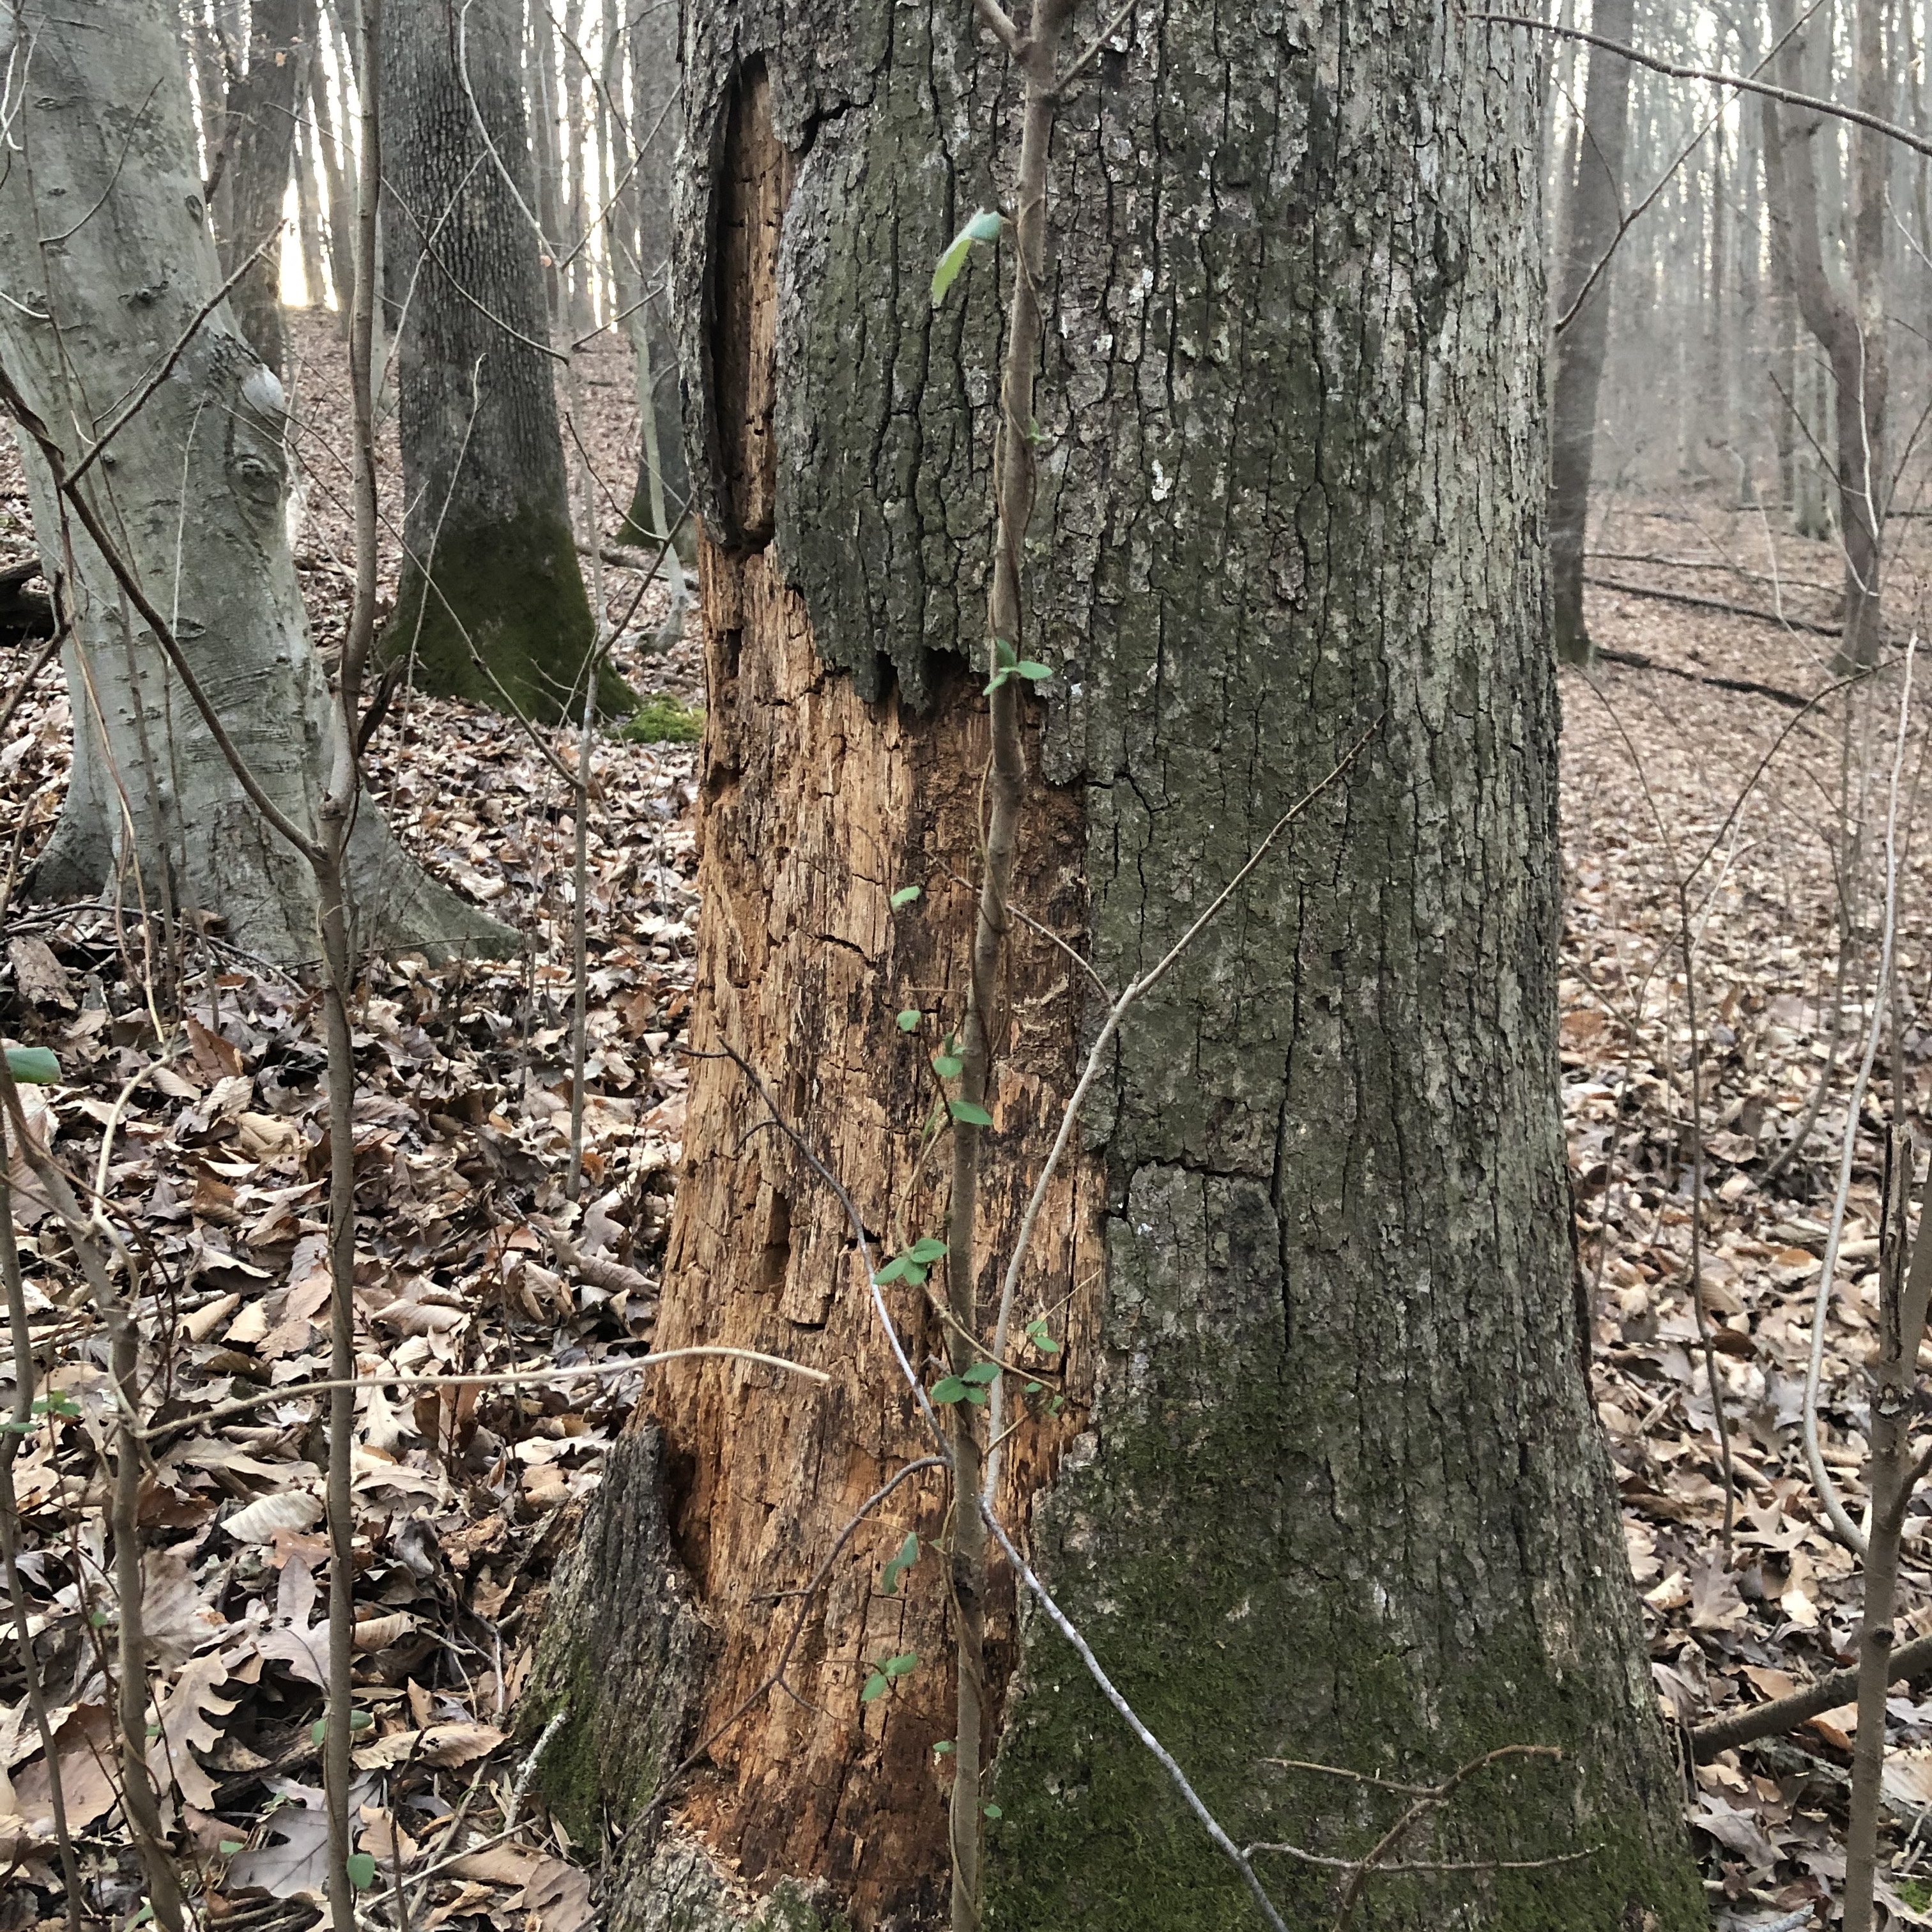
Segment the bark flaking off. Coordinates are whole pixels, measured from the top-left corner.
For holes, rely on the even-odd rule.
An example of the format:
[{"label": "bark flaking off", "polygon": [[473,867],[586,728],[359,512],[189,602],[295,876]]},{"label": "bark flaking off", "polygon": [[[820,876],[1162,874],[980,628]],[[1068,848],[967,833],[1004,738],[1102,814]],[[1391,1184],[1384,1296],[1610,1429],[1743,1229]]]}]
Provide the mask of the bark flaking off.
[{"label": "bark flaking off", "polygon": [[[1700,1925],[1604,1460],[1577,1365],[1555,1042],[1556,734],[1540,524],[1546,491],[1534,58],[1444,7],[1301,4],[1241,14],[1168,0],[1063,112],[1056,130],[1041,496],[1026,548],[1030,648],[1057,667],[1028,755],[1057,787],[1042,794],[1018,902],[1096,961],[1113,985],[1151,965],[1294,800],[1372,725],[1362,756],[1130,1025],[1090,1121],[1042,1276],[1070,1293],[1069,1426],[1003,1501],[1050,1582],[1238,1840],[1284,1836],[1322,1850],[1360,1849],[1372,1821],[1329,1786],[1275,1791],[1264,1756],[1310,1758],[1416,1780],[1504,1742],[1562,1744],[1562,1766],[1498,1768],[1431,1844],[1448,1858],[1599,1850],[1588,1864],[1520,1876],[1372,1886],[1358,1923],[1658,1932]],[[956,1004],[985,754],[976,684],[957,664],[982,638],[998,291],[1010,266],[983,254],[943,310],[928,294],[934,260],[976,206],[1015,102],[967,10],[829,0],[709,0],[688,12],[680,262],[711,700],[698,1038],[747,1054],[883,1235],[908,1178],[904,1124],[930,1103],[916,1052],[890,1024],[893,1006]],[[771,1621],[753,1593],[802,1581],[832,1532],[899,1457],[924,1448],[873,1332],[842,1216],[776,1135],[734,1069],[705,1062],[689,1094],[686,1170],[666,1268],[666,1341],[746,1340],[836,1369],[838,1386],[806,1403],[749,1371],[696,1370],[656,1394],[683,1559],[719,1632],[721,1714],[756,1682]],[[761,1881],[784,1870],[825,1880],[861,1924],[920,1922],[945,1876],[930,1744],[944,1736],[944,1688],[922,1670],[855,1709],[856,1682],[873,1657],[938,1652],[936,1605],[880,1597],[874,1565],[910,1526],[931,1534],[926,1491],[883,1513],[802,1652],[801,1692],[828,1717],[776,1700],[717,1753],[687,1822]],[[990,1834],[989,1924],[1027,1932],[1249,1924],[1252,1906],[1042,1622],[1022,1629]],[[772,541],[740,544],[715,304],[703,310],[742,88],[761,62],[772,137],[794,158],[776,260]],[[1033,1172],[1077,1048],[1064,957],[1022,938],[1012,972],[1040,1040],[1001,1042],[995,1196]],[[910,1291],[895,1313],[924,1358],[939,1339]],[[916,913],[890,915],[886,896],[926,887]]]}]

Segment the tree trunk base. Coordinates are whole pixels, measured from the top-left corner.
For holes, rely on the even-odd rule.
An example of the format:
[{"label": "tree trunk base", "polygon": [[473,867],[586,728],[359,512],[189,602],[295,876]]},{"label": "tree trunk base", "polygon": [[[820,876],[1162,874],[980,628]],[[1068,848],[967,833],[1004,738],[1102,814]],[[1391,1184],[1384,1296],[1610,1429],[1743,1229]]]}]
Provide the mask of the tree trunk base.
[{"label": "tree trunk base", "polygon": [[[574,538],[567,521],[532,512],[497,525],[440,536],[430,565],[433,589],[415,567],[406,569],[395,610],[376,647],[385,664],[406,659],[416,688],[506,712],[513,707],[539,723],[554,724],[582,712],[582,668],[595,640],[595,625],[577,562]],[[605,718],[627,718],[638,707],[637,696],[607,664],[600,669],[597,709]]]},{"label": "tree trunk base", "polygon": [[654,1847],[664,1814],[662,1806],[640,1817],[692,1742],[710,1634],[671,1544],[667,1520],[662,1434],[647,1421],[617,1442],[586,1513],[574,1556],[554,1584],[536,1662],[519,1706],[519,1730],[533,1740],[559,1711],[566,1720],[540,1760],[536,1786],[579,1843],[595,1842],[608,1822],[627,1832],[626,1869],[641,1869]]},{"label": "tree trunk base", "polygon": [[783,1880],[767,1898],[757,1900],[712,1858],[700,1839],[674,1823],[664,1828],[647,1858],[627,1857],[605,1902],[602,1932],[847,1932],[848,1922],[831,1905],[826,1888]]}]

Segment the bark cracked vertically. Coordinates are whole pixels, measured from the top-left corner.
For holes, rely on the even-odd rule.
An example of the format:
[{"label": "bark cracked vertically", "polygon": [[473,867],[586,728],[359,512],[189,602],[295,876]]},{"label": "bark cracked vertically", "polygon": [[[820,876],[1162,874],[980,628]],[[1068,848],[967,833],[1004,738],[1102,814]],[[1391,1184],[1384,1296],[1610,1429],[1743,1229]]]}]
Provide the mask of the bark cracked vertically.
[{"label": "bark cracked vertically", "polygon": [[[1013,896],[1120,986],[1160,957],[1277,820],[1372,726],[1369,746],[1125,1028],[1022,1296],[1065,1340],[1066,1409],[1022,1424],[1000,1499],[1061,1602],[1232,1833],[1347,1856],[1390,1821],[1363,1792],[1262,1767],[1280,1756],[1426,1782],[1502,1743],[1562,1745],[1471,1782],[1433,1840],[1444,1858],[1594,1856],[1536,1873],[1376,1881],[1360,1925],[1606,1932],[1703,1923],[1642,1652],[1610,1476],[1580,1367],[1556,1059],[1556,707],[1541,537],[1546,493],[1535,56],[1522,39],[1431,8],[1300,4],[1234,15],[1174,0],[1144,9],[1056,122],[1039,502],[1024,552],[1030,650],[1059,670],[1026,722],[1034,769]],[[680,282],[710,668],[697,1044],[745,1054],[887,1244],[932,1231],[940,1196],[911,1152],[932,1090],[922,1060],[961,1010],[986,726],[960,664],[982,636],[1004,251],[983,251],[940,311],[927,292],[933,261],[974,208],[999,202],[1018,99],[968,8],[824,0],[709,0],[689,10]],[[860,1498],[926,1442],[872,1320],[848,1229],[728,1062],[697,1064],[658,1336],[773,1348],[835,1373],[809,1400],[745,1366],[704,1364],[655,1387],[674,1537],[718,1636],[706,1711],[722,1715],[759,1679],[770,1592],[803,1582]],[[714,1748],[686,1820],[761,1888],[783,1874],[825,1881],[861,1924],[924,1924],[944,1896],[946,1604],[936,1562],[882,1596],[878,1567],[907,1532],[940,1537],[934,1493],[911,1484],[827,1582],[794,1682]],[[1039,1932],[1236,1928],[1252,1922],[1240,1880],[1042,1618],[1018,1620],[1008,1578],[989,1617],[1000,1747],[986,1923]],[[979,1308],[1097,1010],[1065,954],[1016,934],[995,1051]],[[1284,1861],[1266,1875],[1291,1924],[1326,1923],[1327,1879]],[[914,1359],[933,1372],[944,1336],[922,1294],[887,1292]],[[789,172],[776,236],[747,249],[725,214]],[[922,1667],[862,1706],[869,1662],[911,1648]],[[770,314],[769,395],[736,360]]]}]

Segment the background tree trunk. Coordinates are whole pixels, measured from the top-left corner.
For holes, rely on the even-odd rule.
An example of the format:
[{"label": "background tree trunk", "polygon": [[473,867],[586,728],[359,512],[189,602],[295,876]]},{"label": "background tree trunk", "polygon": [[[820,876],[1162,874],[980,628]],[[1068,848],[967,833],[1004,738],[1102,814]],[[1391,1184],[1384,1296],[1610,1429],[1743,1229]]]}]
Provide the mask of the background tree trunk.
[{"label": "background tree trunk", "polygon": [[[244,71],[230,73],[225,124],[231,176],[229,222],[219,235],[224,273],[231,273],[281,228],[296,142],[296,108],[306,91],[308,58],[313,34],[305,33],[302,0],[252,0]],[[280,374],[285,361],[284,325],[280,291],[281,249],[271,244],[238,283],[230,298],[244,337],[262,361]]]},{"label": "background tree trunk", "polygon": [[[336,292],[338,324],[346,334],[350,313],[348,292],[353,286],[354,200],[344,153],[338,142],[336,117],[332,107],[329,76],[319,52],[320,39],[325,30],[326,15],[319,9],[315,15],[319,54],[311,62],[310,100],[313,116],[314,144],[319,154],[326,190],[328,259],[332,283]],[[346,61],[346,52],[338,42],[338,51]]]},{"label": "background tree trunk", "polygon": [[[1599,393],[1607,349],[1613,267],[1604,267],[1582,305],[1556,337],[1551,403],[1550,476],[1548,510],[1553,640],[1559,659],[1588,664],[1592,655],[1583,613],[1583,568]],[[1558,320],[1570,315],[1592,274],[1615,247],[1622,214],[1630,64],[1593,48],[1589,55],[1586,92],[1575,171],[1566,199],[1569,225],[1554,306]],[[1594,32],[1626,44],[1631,39],[1634,0],[1598,0],[1592,16]]]},{"label": "background tree trunk", "polygon": [[[0,314],[0,352],[9,375],[76,460],[182,338],[220,279],[202,204],[184,70],[166,0],[29,0],[20,31],[34,34],[38,85],[14,128],[28,159],[0,184],[0,278],[52,322],[34,321],[11,303]],[[298,824],[314,825],[327,703],[290,554],[280,385],[241,337],[225,304],[195,333],[175,368],[88,473],[86,486],[153,602],[169,611],[200,682],[266,792]],[[316,886],[308,866],[258,817],[179,682],[94,548],[76,526],[68,596],[75,626],[65,658],[74,722],[73,774],[62,814],[34,881],[44,897],[80,896],[112,884],[152,912],[202,908],[224,917],[235,944],[283,962],[317,956]],[[431,880],[394,843],[378,810],[364,801],[353,834],[352,882],[365,940],[447,948],[501,940],[502,930]],[[62,566],[62,520],[45,466],[22,439],[38,538],[50,568]],[[38,232],[47,207],[96,210],[56,248]]]},{"label": "background tree trunk", "polygon": [[[1881,536],[1888,487],[1885,436],[1888,382],[1882,292],[1884,221],[1884,138],[1866,129],[1854,130],[1853,290],[1849,301],[1833,286],[1825,264],[1820,229],[1820,196],[1814,152],[1821,117],[1766,98],[1762,104],[1766,172],[1774,250],[1785,265],[1804,322],[1830,362],[1837,498],[1844,557],[1842,663],[1874,662],[1882,634]],[[1863,111],[1882,116],[1886,112],[1880,0],[1858,0],[1854,24],[1857,102]],[[1808,27],[1778,57],[1781,84],[1805,92],[1804,45]],[[1784,34],[1792,25],[1792,0],[1773,0],[1774,32]]]},{"label": "background tree trunk", "polygon": [[684,520],[690,503],[690,476],[685,451],[676,340],[672,326],[670,272],[674,161],[682,133],[676,18],[670,9],[627,0],[632,10],[625,34],[630,76],[631,130],[639,161],[620,212],[620,241],[634,248],[637,292],[623,301],[637,373],[641,435],[638,482],[624,528],[629,541],[656,544]]},{"label": "background tree trunk", "polygon": [[[382,81],[384,105],[386,268],[393,296],[408,301],[395,354],[409,551],[396,609],[380,644],[386,657],[410,656],[425,688],[503,708],[503,692],[532,716],[554,720],[566,706],[593,642],[593,622],[575,554],[548,345],[549,332],[538,238],[478,134],[458,64],[458,9],[392,5],[384,10]],[[527,202],[532,186],[518,74],[517,10],[510,0],[481,0],[466,10],[467,76],[497,152]],[[607,678],[607,710],[625,709],[622,686]],[[495,678],[476,667],[472,644]]]},{"label": "background tree trunk", "polygon": [[[1060,670],[1028,721],[1032,766],[1014,898],[1119,985],[1156,959],[1280,817],[1372,727],[1367,748],[1125,1033],[1023,1286],[1019,1312],[1064,1339],[1065,1408],[1032,1408],[1010,1447],[1000,1505],[1103,1660],[1240,1840],[1282,1837],[1332,1856],[1365,1849],[1391,1814],[1372,1793],[1261,1766],[1276,1755],[1419,1779],[1507,1742],[1561,1745],[1564,1759],[1489,1773],[1416,1856],[1591,1858],[1531,1874],[1378,1880],[1356,1924],[1676,1932],[1706,1923],[1655,1711],[1608,1471],[1580,1368],[1556,1053],[1556,706],[1539,532],[1545,494],[1535,53],[1440,6],[1228,11],[1165,0],[1060,110],[1028,652]],[[916,1148],[933,1091],[924,1059],[959,1018],[986,725],[980,685],[992,385],[1003,260],[982,252],[942,309],[928,299],[932,265],[968,214],[1001,198],[1016,96],[968,10],[912,14],[877,0],[703,0],[688,16],[680,270],[709,676],[696,1047],[744,1054],[889,1247],[938,1226],[942,1192]],[[824,1367],[823,1393],[742,1364],[682,1365],[653,1383],[674,1544],[716,1636],[695,1731],[724,1724],[684,1816],[762,1889],[782,1874],[820,1883],[864,1925],[922,1923],[944,1895],[949,1678],[941,1560],[882,1594],[879,1567],[907,1535],[944,1536],[938,1484],[910,1481],[854,1534],[807,1613],[784,1694],[760,1695],[796,1600],[863,1498],[927,1444],[873,1321],[848,1226],[728,1060],[695,1064],[658,1340],[750,1344]],[[994,1577],[990,1666],[1004,1730],[989,1844],[989,1927],[1173,1932],[1252,1924],[1240,1882],[1043,1620],[1015,1617],[1011,1578]],[[1029,928],[1010,940],[976,1290],[985,1328],[1022,1192],[1056,1124],[1094,1003],[1064,954]],[[628,1818],[639,1796],[600,1751],[597,1716],[575,1706],[555,1765],[564,1791]],[[1284,1862],[1268,1874],[1291,1924],[1327,1923],[1328,1877]],[[944,1333],[920,1291],[887,1291],[914,1361],[944,1358]],[[872,1663],[912,1651],[920,1667],[862,1703]]]}]

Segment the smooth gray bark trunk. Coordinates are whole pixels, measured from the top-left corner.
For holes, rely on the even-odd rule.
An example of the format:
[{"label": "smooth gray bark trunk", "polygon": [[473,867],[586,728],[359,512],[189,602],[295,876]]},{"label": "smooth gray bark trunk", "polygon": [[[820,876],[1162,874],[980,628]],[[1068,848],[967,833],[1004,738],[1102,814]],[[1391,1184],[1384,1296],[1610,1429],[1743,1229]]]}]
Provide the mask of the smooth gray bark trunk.
[{"label": "smooth gray bark trunk", "polygon": [[[385,272],[392,302],[403,306],[395,365],[409,554],[396,610],[380,646],[386,657],[411,656],[418,682],[431,689],[552,719],[566,710],[592,642],[593,623],[574,549],[553,377],[539,241],[518,200],[530,204],[532,182],[518,73],[518,10],[512,0],[479,0],[470,7],[390,6],[384,11],[382,80],[385,133]],[[496,150],[494,158],[477,127],[472,93]]]},{"label": "smooth gray bark trunk", "polygon": [[[1064,1337],[1065,1411],[1032,1412],[1011,1444],[1000,1508],[1107,1667],[1239,1841],[1285,1839],[1331,1856],[1364,1852],[1393,1816],[1387,1794],[1263,1765],[1281,1756],[1417,1782],[1505,1743],[1561,1746],[1564,1759],[1498,1766],[1433,1827],[1415,1857],[1587,1859],[1538,1871],[1376,1880],[1357,1928],[1685,1932],[1707,1923],[1658,1718],[1610,1478],[1581,1364],[1556,1049],[1558,715],[1546,593],[1538,50],[1445,4],[1238,9],[1156,0],[1059,112],[1025,650],[1058,671],[1034,706],[1015,897],[1119,986],[1153,965],[1285,812],[1368,734],[1360,754],[1122,1033],[1017,1311]],[[982,674],[992,429],[1005,252],[982,251],[937,312],[928,278],[966,217],[1008,194],[1014,91],[970,13],[848,0],[701,0],[688,13],[678,287],[698,495],[709,690],[695,1044],[744,1053],[884,1240],[928,1233],[944,1211],[913,1152],[932,1098],[926,1055],[958,1019],[986,742]],[[866,1926],[926,1924],[945,1898],[950,1634],[939,1559],[884,1597],[879,1569],[909,1529],[945,1546],[944,1496],[914,1486],[840,1547],[780,1693],[763,1688],[793,1604],[866,1495],[930,1444],[881,1342],[843,1212],[723,1056],[694,1064],[658,1342],[756,1346],[826,1370],[832,1388],[696,1363],[647,1394],[664,1438],[670,1538],[715,1634],[695,1728],[722,1725],[701,1790],[705,1833],[760,1890],[796,1878]],[[988,1843],[988,1926],[1034,1932],[1216,1932],[1256,1922],[1240,1880],[1050,1624],[997,1576],[988,1612],[1000,1742]],[[1010,938],[974,1296],[988,1333],[1005,1241],[1100,1006],[1062,953],[1028,932]],[[641,1796],[580,1719],[554,1760],[572,1800],[622,1815]],[[1330,1877],[1282,1858],[1264,1870],[1291,1925],[1332,1922]],[[946,1351],[924,1294],[896,1284],[890,1306],[915,1363]],[[896,1652],[922,1663],[868,1703],[866,1671]]]},{"label": "smooth gray bark trunk", "polygon": [[[1556,338],[1551,406],[1550,483],[1548,507],[1553,641],[1559,659],[1588,664],[1592,654],[1583,611],[1583,568],[1599,396],[1609,338],[1613,266],[1604,267],[1582,304]],[[1570,314],[1590,278],[1615,247],[1621,220],[1628,117],[1629,64],[1593,47],[1590,51],[1582,133],[1568,199],[1568,230],[1555,305],[1558,319]],[[1631,39],[1634,0],[1598,0],[1592,14],[1593,31],[1626,44]]]},{"label": "smooth gray bark trunk", "polygon": [[[20,31],[33,40],[35,80],[13,131],[19,149],[0,188],[0,278],[16,299],[0,307],[0,354],[11,377],[75,462],[180,343],[221,280],[201,197],[185,72],[167,0],[28,0]],[[327,702],[292,562],[288,525],[290,472],[278,380],[243,338],[226,303],[192,334],[176,363],[85,479],[149,598],[166,612],[230,735],[280,808],[300,825],[314,825]],[[134,617],[106,565],[76,525],[68,530],[45,466],[22,438],[40,554],[63,568],[70,538],[74,635],[64,654],[75,728],[73,775],[62,814],[34,882],[46,898],[117,892],[126,903],[218,914],[243,949],[284,962],[317,957],[316,889],[308,867],[257,815],[153,638]],[[502,940],[502,930],[431,880],[397,847],[374,804],[365,800],[353,835],[353,884],[365,940],[448,948]]]}]

